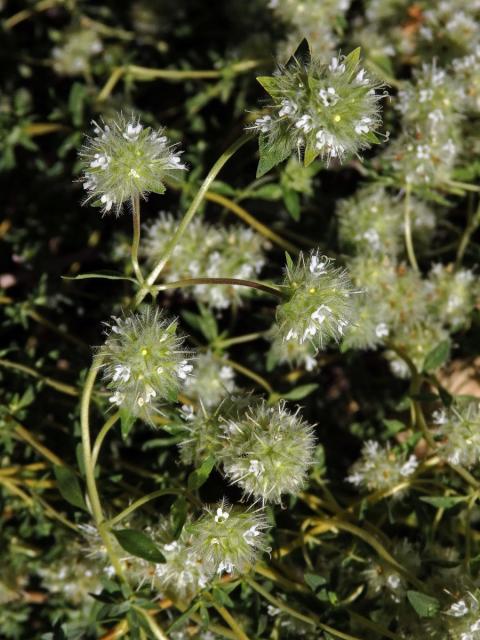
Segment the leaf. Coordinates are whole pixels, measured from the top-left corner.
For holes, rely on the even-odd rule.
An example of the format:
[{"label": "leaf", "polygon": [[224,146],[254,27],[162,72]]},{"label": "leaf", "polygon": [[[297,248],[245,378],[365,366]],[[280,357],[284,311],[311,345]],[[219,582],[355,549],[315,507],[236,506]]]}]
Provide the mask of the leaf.
[{"label": "leaf", "polygon": [[319,587],[323,587],[328,581],[322,576],[316,574],[310,573],[306,573],[304,576],[305,583],[310,587],[313,592],[316,592]]},{"label": "leaf", "polygon": [[288,400],[299,400],[304,398],[317,389],[319,385],[315,383],[308,384],[299,386],[287,393],[282,395],[281,397]]},{"label": "leaf", "polygon": [[173,528],[172,535],[175,540],[179,537],[181,533],[186,520],[187,514],[187,504],[186,500],[184,496],[179,496],[175,501],[172,506],[170,510],[170,515],[172,519]]},{"label": "leaf", "polygon": [[294,269],[294,263],[289,253],[287,252],[285,252],[285,259],[287,267],[288,270],[291,271]]},{"label": "leaf", "polygon": [[283,199],[286,207],[291,216],[295,221],[299,221],[300,218],[301,206],[299,193],[292,189],[285,188],[283,191]]},{"label": "leaf", "polygon": [[213,587],[211,594],[214,600],[221,606],[234,607],[235,605],[227,593],[222,589],[217,587]]},{"label": "leaf", "polygon": [[73,124],[77,127],[81,127],[83,120],[83,116],[84,106],[88,97],[85,85],[78,82],[75,82],[72,87],[69,94],[68,104],[72,117]]},{"label": "leaf", "polygon": [[351,76],[355,73],[360,61],[361,49],[362,48],[358,47],[351,52],[351,53],[347,55],[343,62],[346,68],[346,73]]},{"label": "leaf", "polygon": [[426,496],[421,496],[420,500],[433,506],[437,508],[448,509],[453,507],[462,502],[464,502],[469,498],[465,496]]},{"label": "leaf", "polygon": [[120,414],[121,432],[123,440],[126,440],[136,420],[135,416],[134,416],[126,409],[121,409]]},{"label": "leaf", "polygon": [[259,139],[259,161],[256,176],[258,178],[262,176],[275,166],[285,160],[290,154],[292,150],[292,145],[288,138],[284,138],[273,143],[269,141],[269,137],[264,134],[260,134]]},{"label": "leaf", "polygon": [[203,461],[199,468],[195,470],[189,475],[188,480],[188,490],[194,490],[200,488],[206,481],[215,465],[215,456],[210,456]]},{"label": "leaf", "polygon": [[277,95],[277,98],[280,94],[278,83],[278,79],[273,76],[261,76],[256,78],[257,82],[263,87],[268,94],[275,98]]},{"label": "leaf", "polygon": [[451,341],[448,339],[441,342],[433,349],[428,353],[425,359],[423,370],[427,372],[434,370],[438,368],[449,360],[450,356],[451,346]]},{"label": "leaf", "polygon": [[393,435],[403,430],[405,430],[406,427],[404,423],[398,420],[392,419],[384,419],[383,422],[386,427],[387,427],[388,435]]},{"label": "leaf", "polygon": [[58,488],[60,493],[65,500],[71,504],[83,510],[88,511],[80,484],[76,476],[73,471],[64,466],[54,466],[54,472],[56,479]]},{"label": "leaf", "polygon": [[300,61],[305,65],[309,64],[311,60],[311,50],[310,45],[307,39],[304,37],[297,47],[294,53],[291,55],[286,64],[287,67],[295,63]]},{"label": "leaf", "polygon": [[89,273],[84,274],[80,274],[76,276],[62,276],[62,279],[71,280],[98,279],[119,280],[126,280],[131,282],[136,283],[136,279],[117,274],[116,272],[107,271],[103,272]]},{"label": "leaf", "polygon": [[262,186],[258,189],[251,192],[251,197],[270,201],[274,201],[279,200],[282,196],[282,190],[279,184],[268,184]]},{"label": "leaf", "polygon": [[409,590],[407,594],[408,601],[420,617],[425,618],[430,618],[435,616],[439,610],[440,604],[437,599],[417,591]]},{"label": "leaf", "polygon": [[304,163],[304,167],[309,167],[316,159],[319,155],[319,151],[309,138],[307,139],[303,157]]},{"label": "leaf", "polygon": [[132,529],[123,529],[121,530],[112,530],[112,534],[116,537],[117,541],[124,550],[133,555],[155,563],[163,563],[167,561],[157,546],[147,535],[140,531]]}]

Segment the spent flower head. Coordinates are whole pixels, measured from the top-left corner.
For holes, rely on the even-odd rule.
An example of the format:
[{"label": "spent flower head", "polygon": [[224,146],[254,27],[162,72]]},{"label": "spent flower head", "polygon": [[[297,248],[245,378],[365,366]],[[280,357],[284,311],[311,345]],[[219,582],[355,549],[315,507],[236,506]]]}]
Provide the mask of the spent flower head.
[{"label": "spent flower head", "polygon": [[284,401],[271,407],[264,401],[252,405],[240,419],[229,419],[223,425],[226,446],[218,453],[225,473],[232,483],[238,484],[243,490],[245,494],[263,502],[280,502],[283,494],[297,494],[305,485],[308,470],[313,461],[315,442],[312,426],[301,419],[298,409],[294,414],[288,411]]},{"label": "spent flower head", "polygon": [[448,408],[438,410],[433,413],[433,421],[438,427],[438,435],[442,438],[440,449],[443,456],[452,464],[465,466],[469,468],[477,465],[480,459],[480,400],[465,396],[456,398],[454,403]]},{"label": "spent flower head", "polygon": [[176,175],[181,170],[185,170],[186,166],[182,163],[181,154],[176,145],[169,144],[163,130],[154,130],[141,124],[138,118],[133,115],[128,119],[121,114],[110,121],[99,124],[93,121],[94,135],[88,136],[80,154],[83,171],[83,186],[87,194],[85,202],[92,201],[95,206],[101,206],[104,213],[112,211],[119,215],[124,203],[138,197],[144,197],[150,192],[161,194],[165,191],[164,179]]},{"label": "spent flower head", "polygon": [[252,566],[263,552],[269,551],[266,538],[267,522],[263,511],[233,507],[223,500],[217,504],[205,507],[204,515],[187,528],[192,536],[192,550],[198,557],[202,557],[206,567],[218,574],[235,572],[244,573]]},{"label": "spent flower head", "polygon": [[[415,473],[418,465],[418,460],[414,454],[408,455],[404,452],[392,449],[388,446],[382,447],[379,442],[369,440],[363,445],[360,459],[351,467],[350,474],[346,479],[351,483],[368,491],[387,491],[393,489]],[[398,498],[404,491],[397,491],[394,495]]]},{"label": "spent flower head", "polygon": [[257,78],[272,99],[264,114],[256,120],[253,127],[259,134],[260,161],[258,175],[261,175],[286,158],[293,152],[304,151],[304,162],[306,167],[318,157],[329,163],[334,157],[341,161],[380,141],[376,134],[381,124],[379,101],[383,96],[376,91],[383,86],[360,66],[360,50],[356,49],[347,56],[333,56],[327,65],[311,57],[307,52],[295,54],[288,63],[272,76]]},{"label": "spent flower head", "polygon": [[103,376],[108,388],[112,393],[109,399],[112,404],[126,410],[131,414],[152,422],[152,418],[162,401],[175,401],[180,388],[192,371],[191,353],[184,348],[184,338],[178,335],[178,320],[165,317],[162,311],[148,305],[136,313],[131,313],[122,317],[112,317],[112,321],[107,326],[109,330],[104,345],[98,348],[96,356],[103,371]]},{"label": "spent flower head", "polygon": [[307,258],[302,253],[295,264],[288,258],[283,287],[288,299],[277,307],[276,330],[283,340],[301,343],[309,341],[316,347],[324,348],[332,339],[339,341],[348,325],[352,322],[353,303],[351,298],[355,292],[346,269],[333,266],[333,260],[314,250]]}]

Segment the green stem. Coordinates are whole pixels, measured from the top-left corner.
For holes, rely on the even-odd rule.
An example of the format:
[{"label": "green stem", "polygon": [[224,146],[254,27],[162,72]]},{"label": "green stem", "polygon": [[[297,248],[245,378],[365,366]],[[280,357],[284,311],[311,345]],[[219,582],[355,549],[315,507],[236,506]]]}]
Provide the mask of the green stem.
[{"label": "green stem", "polygon": [[148,502],[159,497],[166,495],[181,495],[185,493],[182,489],[161,489],[148,494],[138,499],[109,521],[109,526],[114,526],[120,522],[134,511]]},{"label": "green stem", "polygon": [[81,401],[80,416],[84,466],[87,489],[92,514],[100,536],[104,544],[109,558],[114,568],[117,575],[120,579],[125,580],[123,569],[112,547],[109,533],[105,529],[105,524],[98,491],[96,485],[95,474],[92,457],[91,446],[89,422],[89,412],[91,396],[93,391],[94,384],[99,370],[100,362],[97,361],[89,370],[85,383]]},{"label": "green stem", "polygon": [[415,254],[412,237],[411,208],[411,188],[408,184],[405,189],[404,223],[405,241],[406,249],[410,264],[415,271],[419,272],[419,269]]},{"label": "green stem", "polygon": [[96,437],[94,445],[92,451],[92,464],[93,468],[95,468],[98,458],[102,444],[106,436],[112,427],[113,427],[120,417],[120,413],[116,412],[107,420]]},{"label": "green stem", "polygon": [[142,284],[144,281],[143,275],[138,262],[138,253],[140,242],[140,233],[141,229],[140,222],[140,199],[139,194],[132,197],[132,210],[133,230],[133,234],[131,250],[131,259],[134,272],[139,283]]},{"label": "green stem", "polygon": [[148,626],[154,637],[158,640],[168,640],[168,637],[165,633],[159,626],[151,615],[147,611],[142,608],[138,606],[133,606],[133,609],[140,615],[144,618]]},{"label": "green stem", "polygon": [[220,157],[215,163],[201,185],[185,215],[178,227],[176,232],[171,238],[167,245],[163,256],[148,276],[144,285],[137,294],[135,302],[135,307],[141,303],[160,274],[173,253],[175,247],[193,218],[203,200],[206,193],[220,171],[230,158],[244,145],[253,138],[253,134],[249,133],[244,133],[241,137],[234,142]]},{"label": "green stem", "polygon": [[215,603],[213,603],[213,606],[223,619],[227,623],[234,633],[236,638],[239,640],[249,640],[249,638],[238,623],[226,608]]},{"label": "green stem", "polygon": [[49,386],[67,395],[74,396],[78,396],[79,392],[75,387],[68,385],[46,376],[44,376],[34,369],[27,366],[4,359],[0,359],[0,366],[16,370],[24,373],[40,380]]},{"label": "green stem", "polygon": [[172,282],[168,282],[161,285],[156,285],[155,290],[160,291],[171,289],[189,287],[203,284],[218,285],[227,285],[240,286],[252,288],[283,298],[285,296],[280,289],[272,285],[270,285],[256,281],[233,278],[197,277],[199,278],[187,278]]},{"label": "green stem", "polygon": [[480,222],[480,206],[472,217],[470,210],[468,217],[467,225],[461,238],[457,251],[455,266],[457,271],[461,265],[467,248],[473,234],[477,228]]},{"label": "green stem", "polygon": [[256,332],[254,333],[246,334],[239,336],[235,336],[231,338],[221,339],[215,341],[213,345],[214,347],[224,349],[234,345],[243,344],[249,342],[254,341],[261,338],[265,336],[265,332]]}]

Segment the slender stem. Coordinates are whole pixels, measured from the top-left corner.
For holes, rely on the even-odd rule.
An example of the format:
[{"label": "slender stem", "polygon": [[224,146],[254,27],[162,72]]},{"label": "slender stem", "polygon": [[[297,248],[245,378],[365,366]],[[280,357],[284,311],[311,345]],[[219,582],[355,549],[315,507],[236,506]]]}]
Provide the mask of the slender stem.
[{"label": "slender stem", "polygon": [[285,296],[280,289],[272,285],[256,281],[233,278],[197,277],[199,278],[187,278],[172,282],[168,282],[161,285],[158,285],[154,288],[159,291],[178,288],[193,286],[204,284],[217,285],[230,285],[247,287],[252,288],[283,298]]},{"label": "slender stem", "polygon": [[472,217],[470,210],[468,216],[467,224],[463,233],[458,247],[457,252],[455,263],[455,268],[458,270],[461,265],[467,248],[473,234],[480,222],[480,206]]},{"label": "slender stem", "polygon": [[334,518],[328,519],[316,519],[313,520],[318,524],[313,530],[309,531],[308,535],[315,537],[316,534],[337,529],[348,532],[361,539],[368,544],[390,565],[409,580],[418,590],[423,590],[425,585],[399,563],[385,548],[378,540],[366,531],[348,522]]},{"label": "slender stem", "polygon": [[262,387],[270,394],[274,393],[273,389],[266,379],[261,376],[255,372],[248,368],[235,361],[221,357],[214,356],[213,357],[222,363],[233,368],[235,370],[254,381],[260,386]]},{"label": "slender stem", "polygon": [[96,437],[92,451],[92,464],[93,468],[95,468],[98,458],[102,444],[106,436],[112,427],[113,427],[120,417],[120,413],[116,412],[107,420]]},{"label": "slender stem", "polygon": [[125,69],[125,73],[138,80],[150,80],[161,79],[175,81],[182,81],[190,79],[217,79],[222,77],[228,71],[235,73],[245,72],[257,67],[261,64],[262,60],[245,60],[231,65],[224,69],[212,70],[188,70],[160,69],[144,67],[136,65],[128,65]]},{"label": "slender stem", "polygon": [[209,191],[205,194],[205,199],[216,203],[229,210],[266,238],[270,240],[277,245],[293,254],[299,254],[299,248],[286,239],[282,237],[258,220],[244,208],[230,199],[220,194]]},{"label": "slender stem", "polygon": [[154,637],[158,640],[168,640],[168,637],[165,633],[159,626],[154,619],[150,613],[138,606],[133,606],[134,610],[142,616],[145,620],[148,626]]},{"label": "slender stem", "polygon": [[245,334],[240,336],[236,336],[229,338],[216,340],[214,344],[215,347],[224,349],[234,345],[243,344],[249,342],[254,341],[265,336],[265,332],[254,332],[256,333]]},{"label": "slender stem", "polygon": [[138,261],[138,253],[140,242],[140,233],[141,229],[140,222],[140,199],[139,194],[132,197],[132,210],[133,230],[133,234],[131,250],[131,259],[134,272],[140,284],[144,283],[144,279]]},{"label": "slender stem", "polygon": [[449,180],[445,183],[449,186],[460,189],[466,191],[476,192],[480,192],[480,186],[468,183],[457,181]]},{"label": "slender stem", "polygon": [[89,423],[89,410],[91,397],[94,385],[99,369],[100,363],[98,362],[90,368],[86,379],[81,401],[81,408],[80,415],[84,465],[87,490],[92,514],[99,533],[105,546],[107,553],[116,573],[120,579],[125,580],[123,569],[112,547],[109,533],[105,529],[105,524],[99,496],[96,484],[94,468],[92,461],[91,445]]},{"label": "slender stem", "polygon": [[249,640],[249,638],[237,622],[226,608],[215,603],[212,604],[216,610],[233,631],[235,636],[238,640]]},{"label": "slender stem", "polygon": [[415,271],[419,272],[419,269],[415,254],[412,237],[411,207],[411,188],[408,184],[405,189],[404,218],[404,228],[406,249],[410,264]]},{"label": "slender stem", "polygon": [[172,254],[175,247],[193,218],[206,194],[211,184],[228,160],[244,145],[254,136],[250,133],[244,133],[241,137],[234,142],[220,157],[215,163],[201,185],[185,215],[178,227],[176,232],[171,238],[166,247],[164,255],[148,276],[144,285],[140,290],[137,295],[135,303],[137,307],[147,294],[150,288],[156,281]]},{"label": "slender stem", "polygon": [[284,611],[293,617],[306,623],[314,626],[318,625],[317,621],[310,617],[301,613],[290,607],[280,600],[271,594],[252,578],[245,576],[244,577],[245,582],[272,604],[278,608]]},{"label": "slender stem", "polygon": [[148,494],[138,499],[109,521],[109,526],[114,526],[120,522],[134,511],[148,502],[159,497],[166,495],[180,495],[186,493],[180,489],[161,489]]},{"label": "slender stem", "polygon": [[27,366],[4,359],[0,359],[0,366],[20,371],[24,373],[40,380],[49,386],[67,395],[74,396],[78,396],[79,392],[75,387],[61,382],[47,376],[44,376],[32,368]]},{"label": "slender stem", "polygon": [[48,448],[42,444],[22,425],[15,420],[15,428],[14,430],[18,437],[28,444],[53,464],[59,466],[63,466],[65,465],[64,461]]}]

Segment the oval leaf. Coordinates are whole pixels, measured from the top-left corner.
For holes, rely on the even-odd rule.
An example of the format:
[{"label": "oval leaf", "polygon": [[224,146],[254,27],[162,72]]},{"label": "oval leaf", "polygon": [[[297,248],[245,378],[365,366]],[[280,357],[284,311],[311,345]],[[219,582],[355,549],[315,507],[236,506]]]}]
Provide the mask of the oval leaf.
[{"label": "oval leaf", "polygon": [[215,465],[215,459],[213,456],[209,456],[206,460],[203,461],[199,468],[195,470],[189,475],[188,480],[188,489],[193,490],[197,489],[205,483],[209,476],[212,470]]},{"label": "oval leaf", "polygon": [[425,359],[424,367],[424,371],[432,371],[438,368],[449,360],[450,356],[451,344],[450,340],[444,340],[428,353]]},{"label": "oval leaf", "polygon": [[84,510],[88,511],[80,484],[74,472],[64,466],[54,466],[54,472],[59,491],[63,498],[72,505]]},{"label": "oval leaf", "polygon": [[435,616],[439,610],[440,604],[437,599],[417,591],[410,590],[406,592],[408,600],[419,616],[423,618],[430,618]]},{"label": "oval leaf", "polygon": [[167,561],[157,546],[147,535],[140,531],[132,529],[124,529],[122,530],[112,530],[113,534],[122,548],[130,554],[144,559],[151,562],[158,563],[163,563]]}]

